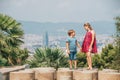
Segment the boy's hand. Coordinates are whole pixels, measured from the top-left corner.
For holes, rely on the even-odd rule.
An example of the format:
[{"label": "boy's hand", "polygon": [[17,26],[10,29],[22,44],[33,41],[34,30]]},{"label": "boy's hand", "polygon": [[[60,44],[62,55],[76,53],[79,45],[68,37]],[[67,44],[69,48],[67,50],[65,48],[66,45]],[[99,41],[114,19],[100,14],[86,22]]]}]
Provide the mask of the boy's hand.
[{"label": "boy's hand", "polygon": [[66,50],[67,53],[70,54],[70,50]]}]

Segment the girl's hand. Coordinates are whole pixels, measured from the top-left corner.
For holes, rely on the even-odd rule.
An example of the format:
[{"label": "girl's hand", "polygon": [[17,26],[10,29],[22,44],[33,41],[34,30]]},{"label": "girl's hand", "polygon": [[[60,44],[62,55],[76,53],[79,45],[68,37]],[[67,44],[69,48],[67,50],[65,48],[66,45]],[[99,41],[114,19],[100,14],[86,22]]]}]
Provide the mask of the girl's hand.
[{"label": "girl's hand", "polygon": [[91,52],[92,48],[91,46],[90,46],[88,51]]}]

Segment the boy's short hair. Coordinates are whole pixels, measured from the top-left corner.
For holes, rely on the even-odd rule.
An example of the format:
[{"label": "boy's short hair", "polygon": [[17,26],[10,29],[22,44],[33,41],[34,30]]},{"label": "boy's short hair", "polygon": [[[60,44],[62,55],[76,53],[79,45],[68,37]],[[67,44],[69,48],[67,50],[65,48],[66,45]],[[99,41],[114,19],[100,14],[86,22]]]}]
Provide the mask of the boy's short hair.
[{"label": "boy's short hair", "polygon": [[68,33],[69,37],[72,33],[74,33],[76,32],[72,29],[68,31]]}]

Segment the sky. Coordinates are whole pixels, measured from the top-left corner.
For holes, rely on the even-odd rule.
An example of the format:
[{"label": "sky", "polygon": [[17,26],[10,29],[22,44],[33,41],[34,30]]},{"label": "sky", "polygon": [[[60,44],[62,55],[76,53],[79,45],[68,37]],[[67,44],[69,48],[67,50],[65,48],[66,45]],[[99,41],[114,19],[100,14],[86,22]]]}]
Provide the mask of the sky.
[{"label": "sky", "polygon": [[15,19],[25,21],[45,22],[86,22],[103,21],[113,21],[113,18],[117,16],[120,16],[120,0],[0,0],[0,13],[6,14],[14,18]]}]

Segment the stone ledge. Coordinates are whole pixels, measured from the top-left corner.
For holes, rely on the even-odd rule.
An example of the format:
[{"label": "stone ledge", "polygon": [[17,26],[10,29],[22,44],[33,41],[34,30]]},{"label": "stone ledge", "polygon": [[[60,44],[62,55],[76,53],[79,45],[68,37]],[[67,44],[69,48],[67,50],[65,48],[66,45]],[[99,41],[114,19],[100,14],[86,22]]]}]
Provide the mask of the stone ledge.
[{"label": "stone ledge", "polygon": [[119,74],[117,70],[105,69],[103,70],[98,72],[98,80],[120,80],[120,72]]},{"label": "stone ledge", "polygon": [[10,72],[18,71],[21,70],[25,70],[23,69],[28,68],[28,65],[25,65],[21,66],[16,66],[12,67],[0,68],[0,80],[9,80],[9,76]]},{"label": "stone ledge", "polygon": [[[116,70],[105,69],[101,71],[96,70],[98,69],[88,70],[84,68],[82,68],[75,70],[71,70],[68,68],[59,68],[56,72],[56,69],[49,67],[42,67],[40,68],[34,68],[22,70],[18,70],[15,72],[11,72],[10,71],[10,80],[120,80],[120,73],[116,72],[118,71]],[[9,78],[8,79],[4,78],[5,79],[0,79],[1,80],[9,80]],[[2,78],[5,77],[7,77],[5,76],[6,75],[2,76]],[[8,77],[9,77],[9,76],[7,76]]]}]

